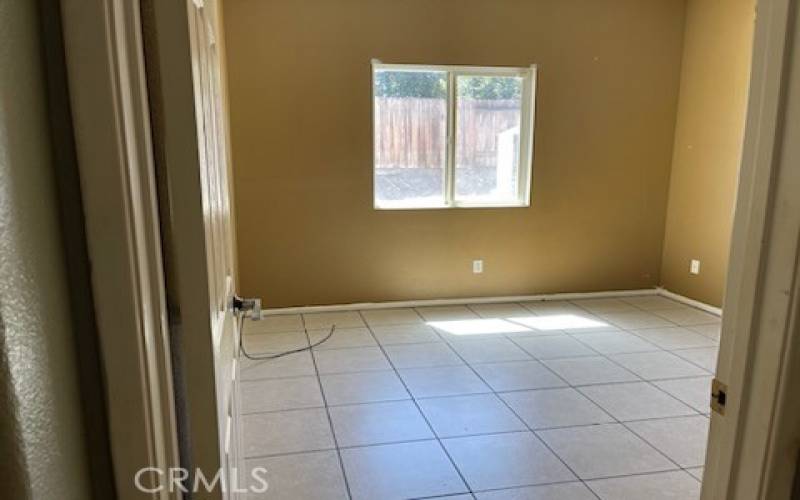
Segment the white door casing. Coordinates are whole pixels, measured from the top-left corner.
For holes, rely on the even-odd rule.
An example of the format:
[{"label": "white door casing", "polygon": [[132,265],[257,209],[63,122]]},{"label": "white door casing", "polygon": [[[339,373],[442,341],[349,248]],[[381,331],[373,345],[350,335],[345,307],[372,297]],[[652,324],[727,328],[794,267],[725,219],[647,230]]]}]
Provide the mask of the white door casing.
[{"label": "white door casing", "polygon": [[797,457],[797,437],[781,431],[780,422],[788,418],[798,421],[797,409],[786,403],[786,394],[797,393],[789,378],[793,351],[788,347],[797,344],[796,314],[800,305],[797,286],[800,225],[800,172],[797,168],[797,149],[789,134],[796,131],[798,119],[796,104],[800,91],[797,67],[799,14],[796,0],[759,1],[756,20],[749,99],[727,283],[717,373],[717,379],[727,385],[725,414],[712,413],[708,451],[703,483],[702,500],[744,500],[786,498]]},{"label": "white door casing", "polygon": [[[226,499],[241,496],[229,490],[242,485],[238,413],[237,324],[230,305],[235,286],[226,119],[223,112],[218,47],[217,2],[177,0],[62,0],[66,57],[82,187],[99,335],[108,390],[110,436],[117,492],[119,499],[179,500],[184,495],[178,490],[141,491],[133,483],[137,472],[147,467],[161,471],[162,481],[173,467],[198,468],[210,480],[221,470],[226,487],[192,494],[193,499]],[[179,328],[183,339],[181,357],[185,392],[178,395],[186,408],[187,426],[176,420],[169,336],[172,327]],[[189,443],[185,461],[178,459],[178,442]],[[180,439],[179,428],[189,435]]]}]

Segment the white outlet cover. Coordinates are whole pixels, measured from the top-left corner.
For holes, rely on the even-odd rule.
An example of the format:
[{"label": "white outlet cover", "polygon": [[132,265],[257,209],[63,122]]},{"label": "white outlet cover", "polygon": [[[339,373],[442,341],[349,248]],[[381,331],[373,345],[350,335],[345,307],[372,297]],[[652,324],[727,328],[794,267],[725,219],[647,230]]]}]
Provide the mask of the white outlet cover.
[{"label": "white outlet cover", "polygon": [[483,260],[473,260],[472,267],[474,275],[475,274],[479,274],[483,272]]},{"label": "white outlet cover", "polygon": [[700,261],[696,259],[692,259],[690,263],[690,273],[696,275],[700,273]]}]

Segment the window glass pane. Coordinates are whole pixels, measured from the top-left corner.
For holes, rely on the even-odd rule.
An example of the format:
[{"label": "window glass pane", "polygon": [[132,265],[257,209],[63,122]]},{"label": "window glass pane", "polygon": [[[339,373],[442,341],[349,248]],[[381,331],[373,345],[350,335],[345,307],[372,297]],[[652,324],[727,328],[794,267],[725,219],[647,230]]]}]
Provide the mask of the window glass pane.
[{"label": "window glass pane", "polygon": [[458,76],[456,80],[456,118],[455,197],[458,202],[482,204],[494,203],[505,204],[519,202],[519,179],[520,133],[523,78],[510,76]]},{"label": "window glass pane", "polygon": [[377,206],[391,208],[438,206],[444,205],[444,184],[447,145],[447,71],[415,71],[375,70],[374,75],[374,94],[375,202]]}]

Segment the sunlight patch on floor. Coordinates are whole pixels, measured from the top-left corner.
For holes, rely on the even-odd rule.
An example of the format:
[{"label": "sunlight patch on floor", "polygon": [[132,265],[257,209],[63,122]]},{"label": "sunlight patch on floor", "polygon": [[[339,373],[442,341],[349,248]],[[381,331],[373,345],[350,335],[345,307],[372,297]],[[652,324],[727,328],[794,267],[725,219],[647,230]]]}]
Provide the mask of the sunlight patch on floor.
[{"label": "sunlight patch on floor", "polygon": [[530,329],[515,323],[501,319],[468,319],[466,320],[434,321],[427,322],[428,325],[451,334],[457,335],[499,334],[530,331]]},{"label": "sunlight patch on floor", "polygon": [[575,314],[563,314],[559,315],[535,316],[528,317],[513,318],[513,321],[540,330],[558,330],[588,328],[596,328],[609,326],[607,323]]}]

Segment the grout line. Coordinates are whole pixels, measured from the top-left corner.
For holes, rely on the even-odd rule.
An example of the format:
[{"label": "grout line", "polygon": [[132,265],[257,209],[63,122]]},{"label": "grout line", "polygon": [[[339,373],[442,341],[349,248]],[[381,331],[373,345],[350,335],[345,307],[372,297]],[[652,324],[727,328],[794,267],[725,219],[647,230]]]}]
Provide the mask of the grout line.
[{"label": "grout line", "polygon": [[[548,387],[529,388],[505,390],[495,390],[489,385],[489,391],[458,394],[452,395],[422,396],[410,396],[409,398],[335,404],[328,404],[329,407],[355,406],[389,402],[407,401],[411,399],[420,399],[418,400],[445,398],[493,393],[500,394],[561,389],[569,387],[577,389],[587,387],[647,382],[651,383],[687,380],[713,377],[709,372],[709,374],[653,379],[642,379],[619,382],[608,382],[572,385],[555,373],[556,377],[563,381],[563,385]],[[321,408],[325,406],[309,406],[305,407],[288,408],[273,410],[246,412],[240,414],[248,415],[307,409]],[[528,362],[532,361],[538,363],[547,370],[553,371],[538,359],[519,361],[510,361],[487,363],[473,363],[477,365],[492,365],[510,363]],[[380,371],[350,372],[339,374],[331,374],[332,376],[343,375],[382,373],[388,372],[395,373],[394,369]],[[285,380],[293,378],[305,378],[314,376],[295,377],[243,380],[243,382],[255,382],[277,380]],[[451,365],[447,366],[412,368],[402,370],[422,370],[430,368],[443,368],[466,365]],[[693,408],[688,402],[675,398],[684,404]],[[578,359],[576,358],[563,358],[567,359]],[[660,390],[665,391],[656,385]]]},{"label": "grout line", "polygon": [[[564,466],[575,478],[580,479],[577,473],[567,464],[565,460],[554,451],[541,437],[536,434],[528,423],[513,409],[509,403],[493,391],[494,397],[500,401],[528,430],[543,446],[549,450],[551,454],[559,460]],[[473,367],[454,349],[457,356],[461,357],[473,373],[486,385],[491,389],[491,387],[481,374]]]},{"label": "grout line", "polygon": [[[334,428],[332,419],[328,405],[326,396],[322,385],[317,361],[312,348],[309,353],[313,362],[316,375],[316,379],[323,403],[328,422],[331,435],[335,448],[347,495],[350,500],[352,500],[352,495],[347,475],[345,471],[344,464]],[[307,340],[310,346],[311,344],[310,336],[305,328],[305,320],[301,315],[301,319]]]},{"label": "grout line", "polygon": [[[423,411],[418,402],[395,366],[391,359],[381,345],[381,350],[391,366],[393,367],[395,374],[403,385],[411,398],[417,410],[428,426],[435,439],[457,473],[461,479],[464,485],[467,489],[470,495],[473,493],[472,488],[461,471],[458,467],[455,461],[443,444],[441,439],[431,423],[427,416]],[[369,331],[375,337],[374,333],[370,326]],[[362,314],[359,310],[358,314],[364,319]],[[419,312],[413,309],[416,314],[420,316]]]},{"label": "grout line", "polygon": [[[633,434],[674,465],[683,470],[683,468],[669,456],[654,445],[640,436],[627,426],[624,421],[620,420],[609,412],[605,412],[617,423]],[[694,408],[681,401],[649,381],[643,379],[643,381],[669,397],[682,404],[691,410],[697,412]],[[600,408],[603,408],[582,391],[577,388],[573,388]],[[608,360],[624,369],[626,368],[609,357]],[[669,418],[681,418],[679,417],[666,417]]]},{"label": "grout line", "polygon": [[[510,341],[532,358],[525,360],[492,361],[473,364],[475,365],[493,365],[507,363],[516,363],[530,361],[536,362],[564,382],[566,386],[530,389],[522,389],[506,391],[497,391],[492,388],[474,367],[472,363],[466,361],[460,353],[454,349],[452,343],[434,328],[433,332],[441,338],[450,351],[454,352],[456,356],[462,360],[463,365],[447,365],[451,366],[467,366],[489,388],[490,392],[437,396],[415,397],[401,377],[398,369],[389,357],[384,347],[421,344],[439,343],[437,342],[413,342],[398,344],[381,344],[372,328],[366,321],[362,313],[358,311],[359,315],[367,326],[365,327],[378,345],[338,347],[334,349],[342,349],[370,347],[378,347],[386,358],[392,368],[391,370],[379,370],[346,372],[327,374],[331,376],[358,373],[392,372],[399,378],[410,398],[434,435],[433,439],[422,439],[352,446],[340,446],[336,437],[329,408],[343,406],[354,406],[386,403],[394,401],[409,401],[409,399],[391,400],[333,405],[328,404],[321,382],[321,378],[314,353],[310,353],[314,367],[315,375],[300,375],[288,377],[276,377],[241,380],[245,382],[254,382],[266,380],[276,380],[315,377],[322,396],[324,407],[312,407],[275,410],[265,412],[241,413],[245,415],[325,408],[332,436],[347,490],[349,495],[351,495],[348,481],[341,456],[341,449],[361,448],[408,442],[429,441],[436,440],[445,453],[471,494],[474,492],[451,456],[442,443],[442,439],[451,439],[438,436],[429,420],[416,400],[463,397],[467,396],[492,394],[503,402],[508,408],[543,445],[551,451],[574,475],[577,479],[569,482],[582,482],[585,486],[588,480],[581,480],[575,473],[554,450],[549,447],[537,433],[541,431],[570,428],[589,427],[598,424],[588,424],[573,426],[552,427],[535,429],[531,428],[500,395],[508,393],[562,389],[567,387],[577,391],[598,407],[602,411],[607,414],[616,424],[620,425],[633,434],[677,467],[675,470],[682,470],[697,480],[689,471],[703,466],[696,466],[682,467],[651,443],[638,434],[626,425],[633,422],[667,420],[697,416],[703,416],[707,418],[707,414],[698,411],[692,406],[655,385],[655,382],[706,378],[714,375],[697,364],[680,356],[675,351],[695,348],[666,349],[656,345],[654,351],[642,351],[632,352],[626,354],[643,354],[649,352],[667,352],[703,370],[707,374],[665,378],[648,380],[639,376],[610,357],[612,356],[626,353],[615,353],[605,354],[598,351],[590,345],[576,337],[586,333],[604,333],[602,332],[583,332],[577,333],[573,332],[559,331],[558,336],[565,335],[576,340],[591,350],[598,353],[598,356],[607,359],[624,370],[633,374],[638,380],[623,382],[601,383],[574,385],[562,378],[543,362],[553,359],[568,359],[575,358],[575,356],[564,358],[549,358],[543,360],[532,355],[516,342],[514,338],[545,338],[551,335],[537,335],[521,336],[517,334],[499,334],[496,338],[503,338]],[[695,413],[687,415],[666,417],[655,417],[646,419],[626,420],[622,421],[611,415],[601,406],[582,392],[579,388],[601,385],[615,385],[637,383],[646,382],[661,392],[684,405]],[[307,450],[246,458],[251,459],[327,451],[331,451],[332,449],[324,450]],[[458,436],[452,436],[452,438],[471,437],[500,434],[506,434],[521,431],[505,431],[507,432],[480,433]],[[618,330],[612,330],[608,332],[620,331],[635,335],[647,343],[653,343],[626,328],[618,327]],[[608,477],[625,477],[652,474],[656,472],[628,474]],[[435,368],[435,367],[424,367],[408,368],[403,370],[417,370]],[[594,317],[598,314],[576,305],[580,309],[586,311]],[[461,304],[474,313],[476,312],[467,304]],[[681,327],[699,335],[705,335],[695,332],[688,327]],[[498,488],[497,490],[513,489],[526,486],[508,488]],[[645,313],[653,315],[652,311],[641,309]],[[306,331],[307,340],[310,344],[310,337]],[[419,317],[420,313],[416,309],[412,308]],[[537,315],[535,311],[531,311],[532,315]],[[593,490],[589,489],[592,494],[596,496]],[[494,490],[478,490],[482,491],[496,491]],[[402,324],[391,326],[404,326]],[[560,483],[546,483],[550,484],[562,484]],[[422,497],[426,498],[437,498],[435,497]],[[518,304],[524,308],[523,304]]]},{"label": "grout line", "polygon": [[675,355],[687,362],[703,370],[708,371],[708,369],[697,362],[688,358],[681,356],[680,352],[682,351],[698,349],[708,349],[715,348],[718,354],[719,347],[713,346],[709,346],[707,347],[688,348],[682,349],[677,349],[670,352]]},{"label": "grout line", "polygon": [[[680,465],[651,443],[637,434],[620,420],[596,402],[590,398],[567,380],[563,379],[568,383],[571,388],[581,394],[617,423],[636,436],[671,463],[679,468],[683,469]],[[596,352],[601,356],[628,372],[642,381],[650,385],[686,407],[693,412],[696,410],[656,386],[620,364],[611,358],[598,352],[590,346],[586,346],[590,349]],[[583,481],[567,463],[539,436],[538,433],[531,428],[502,397],[499,397],[506,405],[537,437],[554,455],[558,457],[571,472],[577,477]],[[476,372],[479,377],[481,376]],[[538,430],[542,431],[543,429]]]}]

